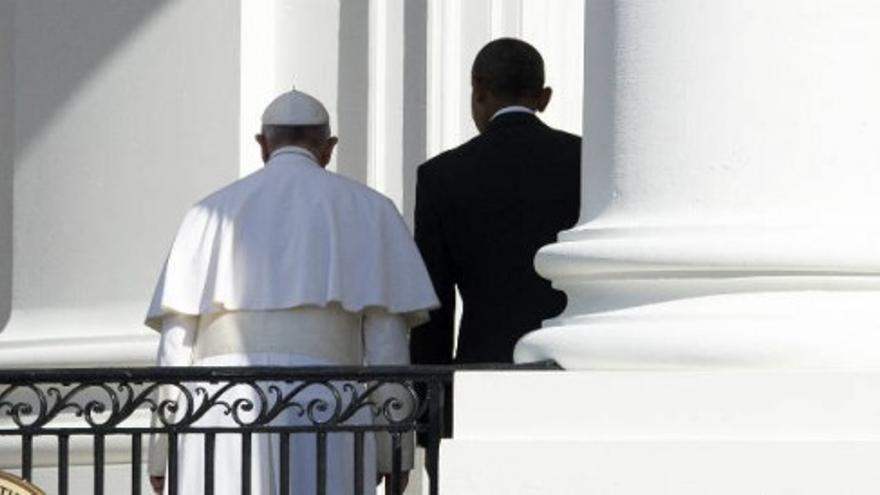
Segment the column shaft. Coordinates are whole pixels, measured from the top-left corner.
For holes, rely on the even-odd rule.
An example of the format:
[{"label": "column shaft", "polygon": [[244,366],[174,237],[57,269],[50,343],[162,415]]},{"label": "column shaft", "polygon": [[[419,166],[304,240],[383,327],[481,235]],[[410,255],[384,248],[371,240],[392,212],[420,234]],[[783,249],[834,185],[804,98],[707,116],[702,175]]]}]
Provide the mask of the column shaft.
[{"label": "column shaft", "polygon": [[570,297],[566,312],[520,342],[518,360],[553,358],[567,367],[872,367],[880,363],[880,234],[875,212],[880,211],[880,118],[880,5],[868,0],[827,1],[817,0],[620,1],[589,0],[586,8],[583,191],[581,223],[538,254],[535,266]]}]

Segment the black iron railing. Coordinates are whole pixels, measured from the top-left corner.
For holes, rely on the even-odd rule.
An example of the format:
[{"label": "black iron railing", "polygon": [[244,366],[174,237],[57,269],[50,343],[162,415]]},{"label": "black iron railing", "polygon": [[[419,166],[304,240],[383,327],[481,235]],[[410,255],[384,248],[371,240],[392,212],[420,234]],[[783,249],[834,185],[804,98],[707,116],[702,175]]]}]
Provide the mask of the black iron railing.
[{"label": "black iron railing", "polygon": [[[144,475],[142,449],[150,434],[167,435],[167,493],[174,495],[180,473],[178,443],[184,435],[201,437],[204,493],[214,493],[216,442],[220,435],[239,435],[241,439],[241,494],[251,493],[251,443],[256,435],[278,436],[279,464],[274,470],[282,494],[289,490],[292,439],[307,437],[314,440],[316,494],[325,493],[328,463],[328,436],[348,435],[353,452],[353,493],[364,494],[365,441],[373,434],[390,436],[392,471],[389,482],[392,493],[401,493],[402,442],[408,433],[417,433],[426,439],[426,462],[431,494],[438,494],[439,441],[443,426],[444,389],[452,382],[453,369],[445,367],[331,367],[278,368],[272,367],[214,368],[189,367],[185,368],[112,368],[40,370],[0,370],[0,438],[20,439],[20,477],[30,480],[33,474],[35,440],[54,439],[57,461],[57,492],[62,495],[70,493],[69,478],[71,439],[89,438],[93,444],[93,493],[105,494],[105,445],[108,439],[121,437],[130,444],[131,494],[140,494]],[[122,487],[113,487],[112,493],[124,493]]]}]

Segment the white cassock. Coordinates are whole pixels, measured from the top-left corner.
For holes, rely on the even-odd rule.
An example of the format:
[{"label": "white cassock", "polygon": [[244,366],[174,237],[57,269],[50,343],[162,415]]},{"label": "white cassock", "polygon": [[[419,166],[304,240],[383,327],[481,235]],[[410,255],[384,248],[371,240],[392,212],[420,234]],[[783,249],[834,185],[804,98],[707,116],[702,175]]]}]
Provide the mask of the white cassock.
[{"label": "white cassock", "polygon": [[[427,320],[427,312],[439,305],[427,272],[407,227],[391,201],[368,187],[322,169],[308,150],[291,146],[275,151],[264,168],[212,194],[191,208],[184,218],[159,279],[145,323],[162,333],[158,357],[159,366],[306,366],[315,365],[408,364],[407,330]],[[352,434],[328,435],[327,452],[327,494],[352,493],[354,473]],[[252,493],[269,494],[278,493],[278,436],[254,435],[252,445]],[[217,435],[215,455],[215,493],[240,493],[241,440],[238,435]],[[315,493],[315,435],[292,435],[290,475],[292,494]],[[200,493],[203,486],[203,436],[192,434],[179,437],[179,493]],[[365,493],[373,493],[375,471],[390,472],[388,448],[375,449],[372,436],[365,439]],[[150,452],[150,475],[164,476],[166,452],[160,437],[152,439]],[[232,418],[216,407],[196,425],[233,425]],[[278,420],[293,425],[306,421],[292,409]],[[242,398],[255,398],[254,390],[244,387],[230,391]],[[411,448],[404,448],[404,469],[412,465]],[[353,422],[372,421],[366,408]],[[327,391],[306,391],[306,398],[321,398]]]}]

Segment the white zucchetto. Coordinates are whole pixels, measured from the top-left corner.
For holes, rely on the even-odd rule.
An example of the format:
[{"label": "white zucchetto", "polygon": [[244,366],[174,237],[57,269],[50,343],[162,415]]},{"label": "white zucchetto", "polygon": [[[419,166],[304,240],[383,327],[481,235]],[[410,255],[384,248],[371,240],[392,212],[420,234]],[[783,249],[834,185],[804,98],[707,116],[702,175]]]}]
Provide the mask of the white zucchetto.
[{"label": "white zucchetto", "polygon": [[282,94],[274,99],[268,106],[264,112],[261,120],[263,125],[294,126],[329,125],[329,115],[322,103],[315,98],[303,92],[293,89],[290,91]]}]

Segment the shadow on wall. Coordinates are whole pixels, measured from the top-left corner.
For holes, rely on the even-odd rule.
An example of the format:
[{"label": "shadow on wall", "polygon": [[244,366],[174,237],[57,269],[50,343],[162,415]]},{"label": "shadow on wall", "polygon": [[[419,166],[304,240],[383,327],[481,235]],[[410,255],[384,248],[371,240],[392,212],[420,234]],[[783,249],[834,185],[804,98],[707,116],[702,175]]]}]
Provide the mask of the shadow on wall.
[{"label": "shadow on wall", "polygon": [[[167,4],[168,0],[140,0],[136,2],[121,2],[117,0],[91,0],[86,2],[14,1],[0,1],[0,332],[7,325],[12,310],[14,179],[20,163],[18,159],[32,146],[56,115],[77,93],[93,72],[142,25]],[[41,78],[21,73],[21,60],[28,60],[27,66],[40,71]],[[16,107],[16,101],[31,102],[27,107]],[[27,80],[28,84],[16,83]]]},{"label": "shadow on wall", "polygon": [[13,55],[14,51],[14,25],[15,3],[3,1],[0,4],[0,332],[5,327],[9,320],[11,312],[12,280],[12,257],[13,253],[12,234],[13,189],[14,143],[14,99],[13,95],[14,79]]},{"label": "shadow on wall", "polygon": [[[96,70],[144,23],[162,10],[169,0],[139,0],[135,2],[121,2],[117,0],[90,0],[86,2],[15,1],[15,59],[30,61],[28,65],[40,71],[40,77],[30,77],[26,74],[16,74],[16,80],[27,80],[28,84],[15,84],[15,98],[32,103],[26,108],[19,108],[16,117],[16,157],[21,156],[54,118],[58,109],[64,108]],[[37,58],[41,59],[39,65],[32,62]]]}]

